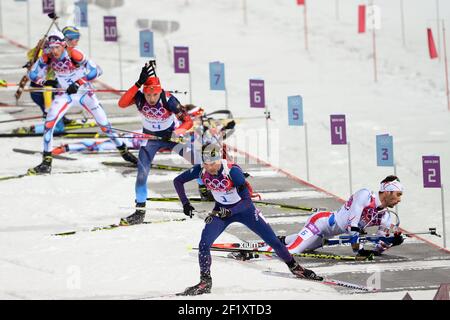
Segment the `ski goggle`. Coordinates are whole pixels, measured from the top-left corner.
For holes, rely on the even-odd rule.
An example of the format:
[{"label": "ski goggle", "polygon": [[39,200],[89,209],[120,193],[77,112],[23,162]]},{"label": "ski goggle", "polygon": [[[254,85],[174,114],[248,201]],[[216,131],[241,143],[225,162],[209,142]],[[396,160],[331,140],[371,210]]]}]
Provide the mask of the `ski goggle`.
[{"label": "ski goggle", "polygon": [[213,151],[207,151],[202,153],[202,159],[204,163],[209,164],[213,163],[222,159],[221,153],[220,152],[216,150],[211,150]]},{"label": "ski goggle", "polygon": [[62,46],[64,47],[66,43],[65,42],[64,40],[54,36],[50,36],[47,40],[47,44],[49,47],[53,47]]}]

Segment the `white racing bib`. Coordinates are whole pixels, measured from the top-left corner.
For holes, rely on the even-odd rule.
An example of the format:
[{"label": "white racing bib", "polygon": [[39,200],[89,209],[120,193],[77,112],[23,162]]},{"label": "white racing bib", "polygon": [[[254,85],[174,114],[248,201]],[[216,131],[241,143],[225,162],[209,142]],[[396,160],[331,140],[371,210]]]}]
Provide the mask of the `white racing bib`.
[{"label": "white racing bib", "polygon": [[139,112],[142,114],[142,123],[144,128],[152,132],[165,130],[171,127],[175,120],[175,115],[167,110],[162,106],[150,106],[146,103]]},{"label": "white racing bib", "polygon": [[69,73],[56,73],[56,75],[59,85],[64,89],[66,89],[72,84],[79,79],[83,78],[84,77],[84,73],[82,69],[81,68]]},{"label": "white racing bib", "polygon": [[241,199],[235,187],[228,191],[219,191],[211,190],[213,196],[215,200],[219,203],[226,205],[230,204],[234,204],[240,201]]},{"label": "white racing bib", "polygon": [[221,204],[228,205],[234,204],[240,201],[242,198],[240,197],[236,187],[232,186],[232,182],[229,176],[230,169],[226,160],[222,159],[223,170],[220,176],[216,177],[209,174],[204,171],[202,180],[208,190],[210,190],[215,200],[216,201]]}]

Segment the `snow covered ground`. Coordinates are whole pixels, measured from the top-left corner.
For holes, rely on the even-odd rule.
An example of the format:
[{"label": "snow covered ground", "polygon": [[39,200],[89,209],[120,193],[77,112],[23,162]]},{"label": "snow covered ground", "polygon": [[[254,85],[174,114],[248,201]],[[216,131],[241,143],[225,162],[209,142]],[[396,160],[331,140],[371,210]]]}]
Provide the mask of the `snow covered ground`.
[{"label": "snow covered ground", "polygon": [[[188,75],[173,73],[172,46],[189,46],[192,75],[192,102],[211,111],[224,108],[224,93],[209,90],[208,62],[220,60],[225,63],[229,106],[236,117],[263,116],[263,111],[249,109],[248,80],[252,77],[265,79],[267,104],[273,119],[270,123],[272,151],[269,161],[306,180],[304,128],[288,128],[287,123],[287,96],[302,94],[308,131],[310,163],[310,182],[343,198],[349,195],[346,147],[330,145],[329,114],[346,114],[348,138],[352,146],[353,190],[363,187],[377,188],[378,182],[393,170],[376,166],[375,135],[388,133],[394,136],[397,173],[407,189],[399,209],[403,227],[414,232],[431,226],[442,228],[440,190],[422,188],[421,156],[434,154],[441,156],[442,181],[446,187],[450,181],[450,115],[446,106],[443,60],[429,60],[426,42],[426,26],[435,27],[436,12],[434,1],[405,0],[406,48],[402,44],[400,22],[400,1],[375,0],[381,8],[382,28],[377,33],[379,82],[374,84],[370,34],[357,35],[357,6],[361,2],[356,0],[340,1],[339,21],[335,15],[335,2],[330,0],[308,1],[309,51],[304,51],[303,10],[292,1],[272,0],[247,0],[247,26],[244,22],[241,0],[173,0],[169,1],[133,0],[118,8],[107,10],[94,6],[89,7],[92,40],[91,56],[104,70],[101,80],[116,88],[120,87],[116,44],[103,41],[102,15],[117,15],[122,43],[124,89],[133,84],[145,59],[139,57],[137,20],[142,18],[179,21],[181,30],[168,35],[155,34],[158,73],[167,89],[188,90]],[[124,177],[113,170],[104,169],[100,172],[71,175],[69,184],[66,175],[26,178],[0,183],[0,216],[2,223],[0,234],[0,298],[120,298],[158,295],[179,290],[198,281],[197,257],[186,250],[186,245],[198,243],[203,221],[195,219],[186,223],[158,224],[94,234],[86,233],[63,239],[51,237],[50,233],[88,226],[107,224],[125,214],[117,207],[133,203],[134,177]],[[253,273],[246,267],[217,259],[213,261],[214,291],[208,299],[292,299],[349,298],[319,284],[299,283],[286,278],[268,282],[260,273]],[[27,44],[25,2],[2,1],[2,22],[4,35],[22,44]],[[265,159],[265,120],[240,120],[232,143],[244,150],[246,136],[259,133],[258,142],[252,141],[251,153]],[[2,140],[1,176],[23,172],[40,158],[10,152],[19,139]],[[49,19],[41,14],[41,1],[31,1],[32,16],[31,38],[33,44],[45,31]],[[94,169],[102,158],[71,162],[55,161],[58,170]],[[404,292],[357,296],[351,298],[400,299]],[[42,139],[32,138],[22,142],[21,148],[40,149]],[[441,19],[450,18],[450,2],[440,1]],[[412,292],[413,298],[432,298],[434,291]],[[87,29],[82,28],[81,48],[88,53]],[[67,13],[72,12],[72,1],[56,1],[57,8],[65,7]],[[74,20],[72,15],[63,15],[61,25]],[[281,263],[269,262],[274,269],[285,270]],[[189,96],[180,95],[181,103],[189,103]],[[442,246],[441,239],[430,237],[432,241]],[[225,233],[220,240],[230,240],[232,236]],[[445,206],[450,209],[450,195]]]}]

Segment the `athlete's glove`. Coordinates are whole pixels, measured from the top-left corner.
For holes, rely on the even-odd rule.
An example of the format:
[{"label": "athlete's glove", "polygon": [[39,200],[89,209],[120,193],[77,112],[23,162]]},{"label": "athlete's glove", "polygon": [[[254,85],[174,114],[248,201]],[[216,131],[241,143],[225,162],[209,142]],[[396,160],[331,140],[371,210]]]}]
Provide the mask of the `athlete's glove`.
[{"label": "athlete's glove", "polygon": [[397,246],[403,243],[404,239],[401,232],[396,232],[395,231],[394,236],[392,243],[392,246]]},{"label": "athlete's glove", "polygon": [[217,211],[217,216],[222,219],[224,219],[230,217],[232,214],[231,210],[223,207],[220,207],[218,213]]},{"label": "athlete's glove", "polygon": [[69,86],[66,91],[68,95],[77,93],[78,89],[79,89],[79,85],[75,82],[70,85]]},{"label": "athlete's glove", "polygon": [[220,130],[224,131],[225,130],[234,129],[234,128],[236,124],[234,120],[233,120],[229,122]]},{"label": "athlete's glove", "polygon": [[58,87],[58,80],[54,79],[56,80],[47,80],[43,81],[43,86],[50,86],[56,88],[54,87]]},{"label": "athlete's glove", "polygon": [[155,75],[154,74],[153,68],[151,63],[147,63],[142,67],[141,72],[139,78],[136,83],[137,86],[140,87],[144,84],[151,75]]},{"label": "athlete's glove", "polygon": [[187,203],[183,205],[183,210],[184,214],[190,217],[191,219],[193,215],[193,210],[195,210],[195,208],[189,203]]},{"label": "athlete's glove", "polygon": [[22,66],[22,68],[28,68],[26,69],[31,68],[32,64],[31,65],[31,61],[28,61],[27,63]]}]

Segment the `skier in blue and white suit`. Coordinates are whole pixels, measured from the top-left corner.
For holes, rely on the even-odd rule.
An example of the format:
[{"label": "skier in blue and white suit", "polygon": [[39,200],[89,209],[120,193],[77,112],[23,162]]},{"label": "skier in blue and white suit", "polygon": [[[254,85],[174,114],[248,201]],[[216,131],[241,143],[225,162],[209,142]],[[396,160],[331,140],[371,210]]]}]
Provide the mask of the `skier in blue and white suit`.
[{"label": "skier in blue and white suit", "polygon": [[203,147],[202,157],[204,164],[198,164],[174,178],[174,186],[183,205],[184,213],[191,217],[194,209],[186,196],[184,184],[200,177],[207,189],[211,191],[215,200],[215,205],[213,210],[206,220],[206,224],[202,232],[199,248],[200,283],[185,290],[183,295],[197,295],[211,292],[212,280],[210,273],[211,261],[210,247],[225,229],[233,222],[239,222],[245,225],[273,247],[278,257],[286,263],[293,274],[298,277],[316,280],[323,280],[312,271],[304,268],[297,263],[287,249],[276,236],[274,232],[258,209],[254,206],[244,174],[240,167],[223,159],[221,155],[221,146],[210,144]]}]

